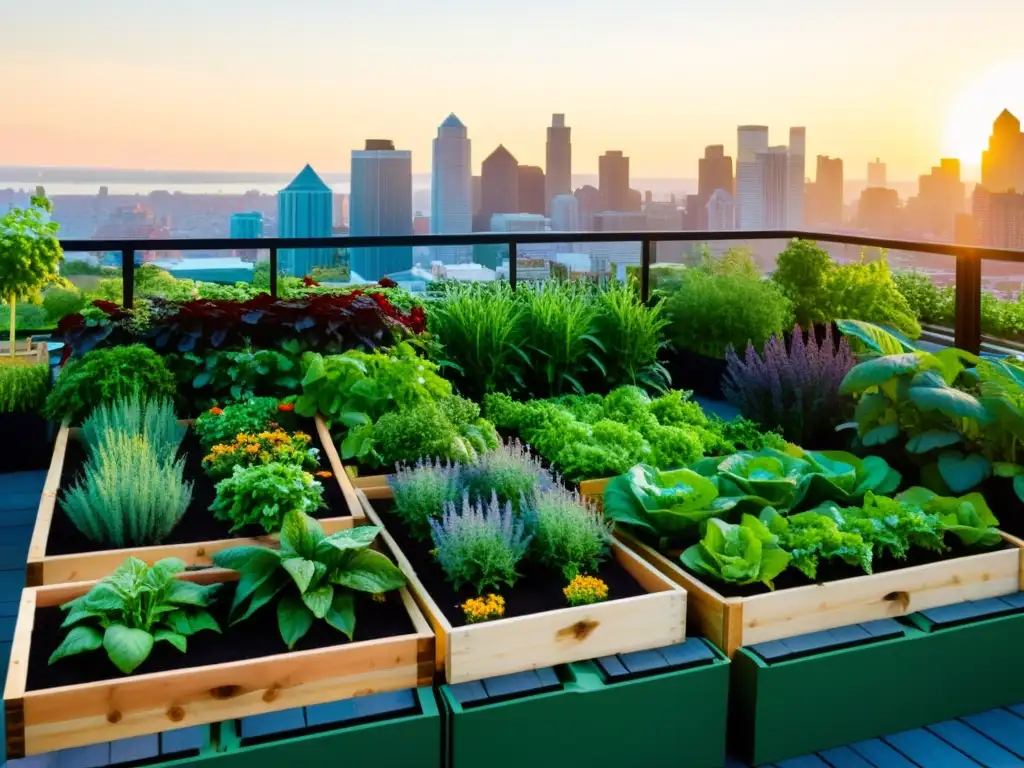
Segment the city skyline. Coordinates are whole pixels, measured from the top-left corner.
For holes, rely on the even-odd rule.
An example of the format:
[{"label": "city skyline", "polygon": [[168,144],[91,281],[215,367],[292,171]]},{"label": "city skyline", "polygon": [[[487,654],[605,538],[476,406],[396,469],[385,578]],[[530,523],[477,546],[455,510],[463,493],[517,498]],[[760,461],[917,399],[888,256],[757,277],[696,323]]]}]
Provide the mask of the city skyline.
[{"label": "city skyline", "polygon": [[[849,168],[862,168],[877,156],[886,159],[892,179],[914,179],[942,157],[959,157],[967,180],[974,180],[990,122],[1002,107],[1024,114],[1024,92],[1012,85],[1024,79],[1017,32],[1024,13],[1003,0],[981,0],[968,10],[960,2],[908,0],[897,7],[876,0],[826,8],[801,0],[783,0],[768,11],[749,0],[723,8],[654,0],[641,6],[599,1],[581,15],[564,3],[519,2],[512,13],[500,2],[486,8],[461,0],[427,8],[394,0],[384,27],[374,4],[357,0],[342,7],[316,0],[297,13],[281,2],[228,0],[215,4],[182,0],[173,13],[116,0],[97,13],[95,2],[55,0],[44,17],[11,0],[0,0],[5,22],[0,31],[0,76],[13,85],[0,118],[0,164],[293,172],[307,162],[326,171],[347,169],[347,158],[365,136],[387,135],[412,152],[413,173],[430,172],[430,142],[443,116],[456,111],[480,147],[506,146],[522,165],[544,167],[546,131],[552,114],[567,114],[575,172],[594,172],[602,152],[617,148],[630,158],[632,176],[693,178],[704,146],[728,142],[739,124],[763,124],[780,137],[792,124],[809,128],[806,156],[841,156]],[[561,45],[548,47],[536,63],[515,54],[540,26],[558,28]],[[780,40],[796,40],[799,56],[778,49]],[[601,47],[613,38],[617,55],[603,56]],[[697,67],[705,73],[699,78],[681,76]],[[21,77],[29,60],[33,78]]]}]

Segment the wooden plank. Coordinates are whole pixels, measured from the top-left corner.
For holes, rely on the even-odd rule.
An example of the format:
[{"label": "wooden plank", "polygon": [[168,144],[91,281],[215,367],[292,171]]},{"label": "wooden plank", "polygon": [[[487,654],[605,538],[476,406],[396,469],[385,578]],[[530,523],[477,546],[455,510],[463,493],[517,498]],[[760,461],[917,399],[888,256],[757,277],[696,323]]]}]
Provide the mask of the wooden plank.
[{"label": "wooden plank", "polygon": [[903,754],[920,765],[940,765],[946,768],[978,768],[979,763],[971,759],[955,748],[928,731],[923,729],[916,729],[886,736],[884,740]]},{"label": "wooden plank", "polygon": [[[1000,532],[1004,540],[1021,550],[1024,550],[1024,538],[1013,536],[1004,532]],[[1020,589],[1024,591],[1024,557],[1022,557],[1020,564]]]},{"label": "wooden plank", "polygon": [[336,481],[340,487],[349,512],[355,525],[361,525],[365,523],[365,517],[351,481],[347,474],[338,454],[331,435],[321,414],[317,413],[314,417],[315,427],[329,465]]},{"label": "wooden plank", "polygon": [[25,588],[22,593],[19,610],[19,617],[11,647],[4,689],[5,740],[7,758],[24,756],[26,743],[24,699],[27,685],[27,676],[37,597],[35,590]]},{"label": "wooden plank", "polygon": [[1011,766],[1019,762],[1016,757],[979,732],[959,720],[949,720],[928,726],[927,730],[970,757],[987,766]]},{"label": "wooden plank", "polygon": [[997,709],[978,714],[960,718],[964,722],[1007,750],[1013,753],[1019,758],[1024,758],[1024,720],[1007,710],[1003,709]]}]

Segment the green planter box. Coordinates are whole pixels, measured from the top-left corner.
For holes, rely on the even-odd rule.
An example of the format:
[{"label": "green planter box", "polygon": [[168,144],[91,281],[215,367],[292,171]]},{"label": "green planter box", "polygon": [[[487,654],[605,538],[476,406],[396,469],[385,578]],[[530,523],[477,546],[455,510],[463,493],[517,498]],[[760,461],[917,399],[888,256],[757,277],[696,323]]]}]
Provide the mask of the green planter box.
[{"label": "green planter box", "polygon": [[[447,715],[446,729],[448,768],[564,768],[568,765],[589,766],[677,766],[689,768],[719,768],[724,764],[729,662],[722,653],[700,638],[691,638],[679,646],[612,657],[440,688]],[[537,678],[526,692],[519,683],[531,674]],[[697,664],[672,664],[689,659]]]},{"label": "green planter box", "polygon": [[[730,744],[736,754],[757,766],[1024,701],[1024,664],[1021,660],[1021,640],[1024,636],[1024,594],[954,605],[912,615],[901,621],[885,620],[893,631],[884,637],[856,638],[865,633],[857,626],[741,648],[732,659],[730,698]],[[849,646],[822,650],[827,634]]]}]

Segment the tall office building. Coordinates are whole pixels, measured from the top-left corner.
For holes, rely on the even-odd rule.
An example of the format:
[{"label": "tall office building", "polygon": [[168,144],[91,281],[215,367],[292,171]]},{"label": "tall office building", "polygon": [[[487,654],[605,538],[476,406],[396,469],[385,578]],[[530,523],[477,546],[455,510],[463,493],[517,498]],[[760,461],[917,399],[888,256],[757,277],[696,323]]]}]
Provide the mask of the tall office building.
[{"label": "tall office building", "polygon": [[[641,244],[637,242],[606,242],[591,244],[591,254],[595,271],[603,274],[613,272],[620,280],[626,277],[625,267],[631,265],[639,265],[641,260]],[[647,216],[640,212],[605,211],[594,215],[594,230],[598,232],[633,232],[647,230]]]},{"label": "tall office building", "polygon": [[575,190],[573,194],[578,203],[580,231],[594,231],[594,216],[602,210],[603,204],[600,192],[597,188],[591,185],[586,185]]},{"label": "tall office building", "polygon": [[907,216],[910,226],[924,235],[936,240],[952,242],[956,231],[957,215],[964,213],[965,203],[965,184],[961,181],[960,160],[953,158],[940,159],[940,165],[933,167],[929,173],[919,176],[919,188],[918,195],[908,201]]},{"label": "tall office building", "polygon": [[975,227],[975,243],[982,246],[1015,249],[1024,249],[1024,193],[1004,192],[992,193],[979,185],[974,190],[972,197],[972,210]]},{"label": "tall office building", "polygon": [[705,148],[704,157],[698,160],[698,185],[697,204],[698,208],[696,228],[703,229],[715,229],[709,225],[707,217],[707,205],[716,190],[721,189],[728,194],[731,202],[734,186],[732,157],[725,155],[724,145],[710,145]]},{"label": "tall office building", "polygon": [[503,145],[499,145],[482,163],[481,184],[481,205],[474,219],[474,231],[490,231],[491,217],[497,213],[515,213],[519,211],[518,170],[518,161]]},{"label": "tall office building", "polygon": [[764,224],[762,206],[762,184],[757,157],[759,153],[768,152],[768,127],[749,125],[738,127],[738,149],[736,167],[736,194],[735,198],[737,223],[737,228],[741,230],[755,230],[763,228]]},{"label": "tall office building", "polygon": [[573,232],[580,231],[579,210],[579,204],[577,198],[571,194],[560,194],[555,196],[551,203],[552,214],[551,219],[551,227],[552,231]]},{"label": "tall office building", "polygon": [[714,191],[707,203],[706,210],[707,229],[711,231],[727,231],[735,229],[735,206],[733,196],[724,189],[720,188]]},{"label": "tall office building", "polygon": [[[432,234],[467,234],[472,232],[472,193],[471,146],[466,127],[454,114],[450,114],[439,127],[437,136],[433,141],[430,230]],[[472,255],[472,246],[438,246],[431,249],[431,259],[447,264],[468,263]]]},{"label": "tall office building", "polygon": [[543,169],[537,166],[519,165],[518,170],[518,212],[545,215],[548,205],[545,199],[545,175]]},{"label": "tall office building", "polygon": [[1021,123],[1009,110],[1003,110],[994,123],[988,146],[982,153],[982,175],[981,184],[988,192],[999,193],[1011,191],[1024,192],[1024,136],[1021,132]]},{"label": "tall office building", "polygon": [[900,226],[901,207],[898,192],[894,189],[875,186],[869,186],[862,191],[860,196],[857,211],[857,226],[873,236],[890,236],[898,233]]},{"label": "tall office building", "polygon": [[802,229],[803,223],[806,170],[805,154],[806,150],[806,127],[790,127],[789,138],[787,168],[787,195],[786,226],[791,229]]},{"label": "tall office building", "polygon": [[[263,214],[259,212],[242,212],[231,215],[229,222],[230,237],[234,239],[243,239],[262,238],[264,233],[264,225]],[[242,261],[254,263],[257,261],[257,249],[242,249],[233,251]]]},{"label": "tall office building", "polygon": [[887,183],[886,164],[877,159],[873,162],[869,162],[867,166],[867,186],[870,188],[885,188]]},{"label": "tall office building", "polygon": [[808,199],[806,209],[808,226],[838,228],[843,224],[844,193],[843,159],[818,155],[816,165],[816,176],[812,194]]},{"label": "tall office building", "polygon": [[[351,178],[350,235],[355,236],[388,236],[411,235],[413,231],[411,151],[395,149],[391,140],[367,140],[364,150],[352,150]],[[352,249],[350,253],[351,269],[366,279],[376,281],[387,274],[407,270],[412,267],[412,248],[408,246],[374,247]]]},{"label": "tall office building", "polygon": [[762,229],[786,229],[788,220],[788,207],[790,192],[789,154],[786,146],[776,146],[757,154],[758,177],[761,183],[761,195]]},{"label": "tall office building", "polygon": [[630,211],[629,158],[624,156],[623,151],[607,151],[599,159],[599,188],[602,198],[602,208],[607,211]]},{"label": "tall office building", "polygon": [[552,125],[547,128],[546,153],[545,200],[545,211],[549,211],[553,200],[556,195],[572,194],[571,177],[571,128],[565,125],[565,114],[553,114],[552,119]]},{"label": "tall office building", "polygon": [[[282,238],[311,237],[330,237],[333,233],[333,193],[308,163],[286,188],[278,192],[278,236]],[[283,275],[300,277],[308,275],[313,267],[329,265],[333,262],[334,249],[328,248],[319,249],[280,249],[279,254],[279,270]]]}]

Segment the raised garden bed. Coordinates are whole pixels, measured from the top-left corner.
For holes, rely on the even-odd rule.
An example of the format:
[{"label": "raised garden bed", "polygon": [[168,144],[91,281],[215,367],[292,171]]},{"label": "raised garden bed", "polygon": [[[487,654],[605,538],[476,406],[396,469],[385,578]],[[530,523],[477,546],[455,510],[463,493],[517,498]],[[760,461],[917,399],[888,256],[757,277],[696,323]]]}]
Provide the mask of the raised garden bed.
[{"label": "raised garden bed", "polygon": [[[446,728],[450,768],[510,768],[527,765],[539,768],[564,765],[568,754],[575,765],[651,766],[665,764],[668,755],[678,755],[676,764],[694,768],[718,768],[725,763],[726,718],[730,663],[702,639],[693,638],[669,648],[616,656],[462,684],[441,686],[440,692],[448,714]],[[616,728],[594,729],[614,711]]]},{"label": "raised garden bed", "polygon": [[[0,441],[0,464],[5,472],[30,471],[44,469],[47,465],[50,455],[50,447],[53,441],[54,426],[36,412],[8,412],[0,414],[0,434],[12,438]],[[34,345],[29,341],[27,346],[18,346],[14,356],[18,364],[24,363],[49,366],[48,348],[45,343]],[[0,352],[0,356],[6,359],[10,358],[7,352]],[[0,366],[5,362],[0,360]]]},{"label": "raised garden bed", "polygon": [[1024,666],[1020,662],[1020,638],[1024,630],[1024,593],[1003,598],[964,603],[924,611],[902,619],[880,621],[740,648],[732,659],[730,699],[730,743],[738,755],[752,764],[779,763],[788,758],[921,727],[925,725],[1017,703],[1024,694]]},{"label": "raised garden bed", "polygon": [[[181,521],[164,544],[126,549],[104,549],[81,534],[62,510],[59,501],[60,491],[73,483],[85,460],[85,452],[80,440],[80,431],[64,424],[58,433],[29,548],[26,574],[27,584],[33,586],[99,579],[112,571],[130,554],[150,564],[167,557],[181,558],[190,566],[210,566],[212,554],[220,550],[245,544],[265,544],[274,537],[264,535],[258,526],[233,536],[229,533],[230,524],[216,519],[208,509],[215,496],[215,481],[208,477],[201,467],[203,452],[190,429],[181,448],[186,456],[185,479],[194,481],[193,500]],[[325,507],[317,513],[327,534],[364,524],[365,517],[323,422],[317,416],[313,447],[320,447],[323,466],[332,472],[333,477],[323,481]]]},{"label": "raised garden bed", "polygon": [[391,491],[388,487],[373,506],[362,489],[356,491],[369,522],[385,527],[382,535],[409,583],[410,588],[436,634],[436,668],[450,684],[619,653],[661,647],[685,640],[686,595],[681,589],[619,543],[612,541],[612,557],[596,574],[608,584],[612,600],[593,604],[566,608],[560,582],[543,574],[523,579],[525,586],[511,591],[505,618],[466,626],[459,604],[473,595],[469,589],[454,591],[428,553],[429,545],[411,540],[389,512]]},{"label": "raised garden bed", "polygon": [[223,627],[222,634],[203,632],[190,638],[187,655],[162,642],[131,676],[122,676],[102,654],[48,665],[46,660],[57,645],[58,629],[64,616],[59,606],[90,591],[94,581],[24,589],[13,640],[5,690],[7,757],[12,758],[160,732],[167,729],[234,719],[364,695],[428,685],[432,676],[433,636],[422,614],[405,588],[388,596],[383,602],[374,602],[367,596],[357,598],[359,620],[353,642],[326,624],[315,625],[291,652],[284,652],[274,610],[259,611],[245,622],[229,627],[226,618],[236,572],[214,568],[181,575],[186,580],[204,584],[225,582],[227,595],[211,609]]},{"label": "raised garden bed", "polygon": [[[679,565],[678,552],[664,554],[618,526],[617,535],[629,548],[664,575],[687,590],[693,629],[713,642],[731,658],[741,647],[878,619],[895,617],[950,604],[1017,593],[1024,585],[1021,553],[1024,542],[1006,535],[1004,547],[979,554],[968,554],[866,575],[854,575],[820,583],[786,587],[780,578],[775,591],[758,594],[734,594],[755,589],[733,590],[733,595],[714,588]],[[848,568],[842,573],[857,573]]]}]

